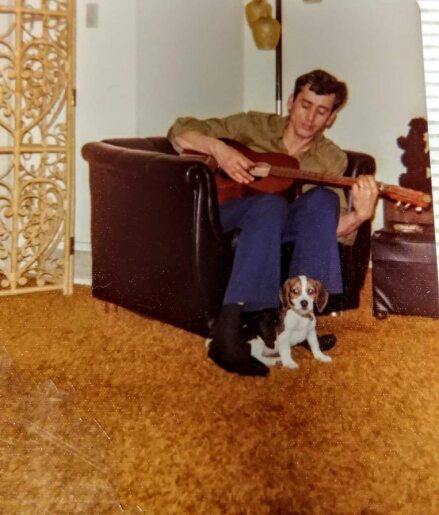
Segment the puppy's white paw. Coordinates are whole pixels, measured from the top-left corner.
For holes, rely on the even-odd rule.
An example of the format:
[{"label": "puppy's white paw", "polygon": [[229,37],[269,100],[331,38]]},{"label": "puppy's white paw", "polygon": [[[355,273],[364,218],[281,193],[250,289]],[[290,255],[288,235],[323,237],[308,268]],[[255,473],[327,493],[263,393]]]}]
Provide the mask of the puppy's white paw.
[{"label": "puppy's white paw", "polygon": [[290,369],[295,369],[299,368],[299,365],[294,361],[288,361],[290,362],[283,363],[283,366]]},{"label": "puppy's white paw", "polygon": [[318,360],[322,362],[328,363],[333,361],[331,357],[327,355],[322,353],[322,354],[315,358]]},{"label": "puppy's white paw", "polygon": [[212,338],[209,338],[205,339],[205,343],[204,341],[206,349],[209,349],[210,343],[212,342]]}]

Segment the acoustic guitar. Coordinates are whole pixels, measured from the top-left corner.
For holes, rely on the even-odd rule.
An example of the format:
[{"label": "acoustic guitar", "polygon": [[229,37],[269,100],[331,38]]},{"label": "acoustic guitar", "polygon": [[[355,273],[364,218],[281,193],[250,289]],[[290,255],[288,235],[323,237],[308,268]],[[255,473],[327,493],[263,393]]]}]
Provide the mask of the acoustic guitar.
[{"label": "acoustic guitar", "polygon": [[[186,150],[184,154],[204,163],[211,169],[214,174],[218,193],[218,200],[220,204],[228,200],[244,197],[261,193],[286,193],[295,180],[302,183],[321,184],[339,188],[350,189],[356,182],[355,178],[308,171],[299,169],[298,161],[293,157],[286,154],[276,153],[264,153],[256,152],[233,140],[223,139],[225,143],[233,147],[255,163],[255,168],[249,171],[256,179],[248,184],[242,184],[233,180],[220,170],[216,161],[213,157]],[[390,185],[377,181],[380,196],[404,204],[406,208],[413,206],[419,209],[427,209],[431,204],[431,196],[427,193],[395,185]]]}]

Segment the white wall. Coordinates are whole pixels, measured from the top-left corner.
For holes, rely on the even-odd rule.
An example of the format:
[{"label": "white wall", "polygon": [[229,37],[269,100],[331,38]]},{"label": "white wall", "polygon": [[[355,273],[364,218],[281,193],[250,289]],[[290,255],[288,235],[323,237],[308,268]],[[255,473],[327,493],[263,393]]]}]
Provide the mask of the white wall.
[{"label": "white wall", "polygon": [[137,101],[137,126],[139,135],[163,135],[178,115],[192,115],[202,117],[232,113],[243,109],[243,27],[244,23],[241,4],[235,0],[138,0],[137,25],[138,78]]},{"label": "white wall", "polygon": [[77,92],[76,127],[76,186],[75,247],[79,250],[88,250],[90,243],[90,207],[87,163],[81,158],[80,149],[84,143],[114,136],[133,136],[136,131],[136,86],[137,66],[135,25],[137,0],[93,0],[98,6],[98,26],[94,28],[86,28],[86,4],[91,3],[84,0],[77,0],[77,19],[76,78]]},{"label": "white wall", "polygon": [[[377,162],[377,177],[385,182],[396,183],[399,177],[405,170],[400,160],[403,151],[396,145],[396,139],[408,132],[408,124],[411,118],[426,115],[421,29],[417,0],[323,0],[319,3],[307,3],[302,0],[283,0],[283,88],[284,106],[295,79],[299,75],[316,68],[326,69],[348,83],[350,94],[349,103],[340,114],[333,128],[328,132],[328,136],[345,148],[362,150],[373,155]],[[245,28],[245,52],[246,68],[244,94],[246,109],[275,109],[274,69],[275,51],[258,51],[253,42],[250,30]],[[382,227],[382,215],[379,209],[375,223],[376,227]]]}]

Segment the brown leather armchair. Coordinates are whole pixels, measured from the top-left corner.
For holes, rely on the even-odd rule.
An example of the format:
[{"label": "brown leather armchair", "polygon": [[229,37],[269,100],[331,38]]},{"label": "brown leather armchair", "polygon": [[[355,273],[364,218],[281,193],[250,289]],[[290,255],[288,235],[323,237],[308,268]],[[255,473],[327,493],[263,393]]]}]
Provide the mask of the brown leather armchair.
[{"label": "brown leather armchair", "polygon": [[[215,181],[207,166],[188,157],[177,156],[169,141],[162,137],[105,140],[86,144],[82,150],[83,158],[89,162],[91,198],[92,290],[95,297],[153,317],[202,335],[208,335],[212,322],[219,311],[233,260],[233,235],[223,235],[220,226]],[[359,229],[354,246],[340,245],[344,288],[343,294],[331,296],[325,312],[357,308],[369,261],[370,245],[370,223],[366,222]],[[374,158],[361,153],[348,152],[349,162],[346,175],[373,174],[375,170]],[[284,263],[291,254],[291,246],[284,249]]]}]

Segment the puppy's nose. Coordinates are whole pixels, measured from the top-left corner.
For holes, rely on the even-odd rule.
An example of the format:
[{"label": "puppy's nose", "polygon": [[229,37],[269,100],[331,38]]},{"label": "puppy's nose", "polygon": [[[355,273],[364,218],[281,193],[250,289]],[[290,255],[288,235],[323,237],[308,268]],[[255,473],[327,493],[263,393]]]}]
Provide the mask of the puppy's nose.
[{"label": "puppy's nose", "polygon": [[301,302],[300,303],[302,308],[305,309],[308,307],[308,301],[306,300],[301,300]]}]

